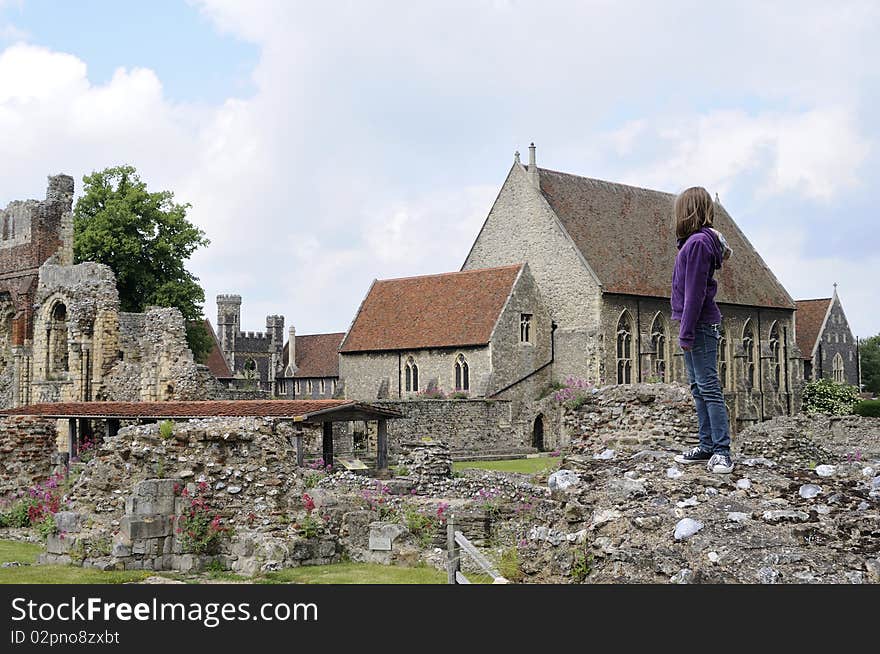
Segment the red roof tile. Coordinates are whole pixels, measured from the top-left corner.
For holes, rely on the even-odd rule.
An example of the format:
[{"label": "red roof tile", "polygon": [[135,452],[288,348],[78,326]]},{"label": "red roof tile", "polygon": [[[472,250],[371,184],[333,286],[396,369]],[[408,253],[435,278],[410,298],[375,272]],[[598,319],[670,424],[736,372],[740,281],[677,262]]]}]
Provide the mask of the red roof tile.
[{"label": "red roof tile", "polygon": [[[295,335],[297,373],[293,377],[339,377],[339,366],[338,349],[346,333],[336,333],[305,335]],[[289,346],[289,342],[283,347],[282,360],[285,366],[287,365]]]},{"label": "red roof tile", "polygon": [[213,328],[209,320],[205,318],[204,324],[212,339],[212,347],[205,362],[213,375],[218,379],[229,378],[233,377],[221,350],[219,341]]},{"label": "red roof tile", "polygon": [[523,265],[524,264],[443,274],[375,281],[362,304],[351,328],[340,349],[341,352],[394,350],[483,345],[489,342],[493,328],[510,294]]},{"label": "red roof tile", "polygon": [[296,418],[320,412],[348,409],[368,412],[395,418],[399,413],[393,410],[348,400],[237,400],[231,401],[104,402],[68,402],[36,404],[0,411],[0,415],[32,415],[63,418],[72,417],[105,418],[109,417],[125,419],[150,418],[256,417]]},{"label": "red roof tile", "polygon": [[800,300],[796,302],[797,308],[795,316],[796,326],[797,344],[804,359],[811,359],[813,351],[832,298],[822,298],[824,299]]},{"label": "red roof tile", "polygon": [[[538,168],[541,191],[607,292],[669,298],[677,242],[673,230],[673,194],[614,183]],[[716,273],[718,285],[717,301],[725,303],[794,309],[793,301],[723,207],[716,204],[715,227],[723,234],[733,250],[733,258]]]}]

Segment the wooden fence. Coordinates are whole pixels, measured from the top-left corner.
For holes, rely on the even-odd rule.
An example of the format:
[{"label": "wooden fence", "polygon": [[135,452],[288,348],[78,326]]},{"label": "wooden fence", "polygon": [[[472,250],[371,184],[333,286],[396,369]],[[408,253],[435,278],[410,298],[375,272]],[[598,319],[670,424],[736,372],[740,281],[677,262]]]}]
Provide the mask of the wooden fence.
[{"label": "wooden fence", "polygon": [[461,571],[461,555],[463,550],[472,560],[476,562],[483,572],[492,577],[494,584],[505,584],[510,583],[499,572],[460,531],[456,531],[454,521],[454,515],[450,515],[447,524],[447,534],[448,558],[447,567],[449,584],[471,584],[469,580]]}]

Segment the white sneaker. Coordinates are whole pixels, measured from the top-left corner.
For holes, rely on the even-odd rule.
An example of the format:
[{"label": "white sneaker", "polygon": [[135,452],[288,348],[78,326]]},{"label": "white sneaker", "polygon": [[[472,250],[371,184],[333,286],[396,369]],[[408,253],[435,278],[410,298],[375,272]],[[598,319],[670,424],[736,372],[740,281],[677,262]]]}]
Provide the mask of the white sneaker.
[{"label": "white sneaker", "polygon": [[729,455],[717,454],[713,454],[707,464],[707,471],[710,472],[722,474],[728,474],[734,469],[734,465]]}]

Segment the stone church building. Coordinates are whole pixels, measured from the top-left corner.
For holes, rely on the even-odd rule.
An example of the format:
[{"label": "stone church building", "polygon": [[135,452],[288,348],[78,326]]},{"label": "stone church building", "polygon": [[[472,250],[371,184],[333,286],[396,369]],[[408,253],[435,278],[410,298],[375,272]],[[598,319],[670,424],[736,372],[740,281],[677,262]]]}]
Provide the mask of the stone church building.
[{"label": "stone church building", "polygon": [[340,374],[344,382],[345,398],[362,400],[435,398],[439,396],[464,398],[519,397],[526,393],[533,399],[537,384],[548,383],[553,354],[552,343],[553,323],[528,264],[518,264],[434,275],[374,281],[340,347]]},{"label": "stone church building", "polygon": [[[553,376],[559,381],[572,376],[600,383],[629,383],[661,380],[687,382],[683,356],[677,342],[677,324],[670,320],[670,289],[676,246],[672,217],[674,194],[613,183],[537,167],[534,145],[530,146],[529,165],[522,165],[518,154],[463,265],[462,271],[527,263],[555,324]],[[795,339],[795,303],[720,203],[716,205],[715,224],[733,248],[733,257],[715,274],[719,284],[717,300],[724,318],[718,366],[735,429],[760,420],[800,411],[801,355]]]},{"label": "stone church building", "polygon": [[832,298],[827,298],[797,301],[797,340],[803,359],[804,380],[812,380],[830,378],[838,382],[858,386],[860,377],[858,350],[857,343],[847,321],[835,284]]}]

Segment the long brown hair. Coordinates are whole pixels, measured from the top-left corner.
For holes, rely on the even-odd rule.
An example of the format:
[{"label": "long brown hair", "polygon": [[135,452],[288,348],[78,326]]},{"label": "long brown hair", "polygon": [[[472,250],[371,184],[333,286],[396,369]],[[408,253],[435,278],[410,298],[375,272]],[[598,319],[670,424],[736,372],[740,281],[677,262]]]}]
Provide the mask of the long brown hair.
[{"label": "long brown hair", "polygon": [[714,203],[709,193],[702,187],[690,187],[676,197],[674,204],[674,209],[676,236],[685,239],[705,225],[712,226],[714,219]]}]

